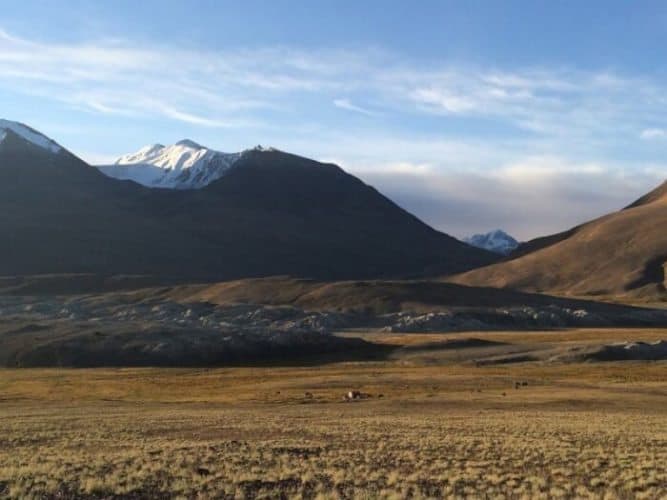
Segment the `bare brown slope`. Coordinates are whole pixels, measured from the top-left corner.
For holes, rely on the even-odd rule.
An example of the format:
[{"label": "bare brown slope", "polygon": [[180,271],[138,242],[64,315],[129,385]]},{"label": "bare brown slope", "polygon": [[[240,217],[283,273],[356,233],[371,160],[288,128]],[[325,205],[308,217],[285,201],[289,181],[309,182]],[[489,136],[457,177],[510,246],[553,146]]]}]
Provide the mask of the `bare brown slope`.
[{"label": "bare brown slope", "polygon": [[[596,219],[562,232],[533,239],[527,242],[523,242],[510,254],[506,260],[513,260],[528,254],[542,249],[560,242],[571,237],[588,225],[596,223]],[[626,210],[650,203],[663,197],[667,196],[667,181],[654,190],[640,198],[624,209]]]},{"label": "bare brown slope", "polygon": [[598,219],[571,230],[564,239],[555,242],[513,260],[475,270],[453,277],[450,281],[466,285],[485,286],[574,295],[606,295],[644,297],[665,297],[665,266],[667,256],[667,182],[623,210]]},{"label": "bare brown slope", "polygon": [[656,201],[663,200],[667,199],[667,181],[654,190],[640,198],[626,208],[626,210],[632,208],[652,203]]}]

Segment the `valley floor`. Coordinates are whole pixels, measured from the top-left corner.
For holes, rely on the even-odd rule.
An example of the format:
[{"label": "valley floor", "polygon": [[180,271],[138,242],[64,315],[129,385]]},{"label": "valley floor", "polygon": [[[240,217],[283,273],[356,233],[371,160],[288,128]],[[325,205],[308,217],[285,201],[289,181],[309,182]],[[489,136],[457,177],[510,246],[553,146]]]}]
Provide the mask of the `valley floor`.
[{"label": "valley floor", "polygon": [[[667,330],[631,330],[418,334],[354,333],[369,340],[402,346],[387,360],[306,366],[211,369],[46,369],[0,370],[0,497],[26,498],[115,497],[253,498],[257,497],[350,498],[355,497],[434,498],[446,496],[504,498],[659,498],[667,495],[667,363],[663,362],[525,362],[476,365],[477,352],[508,344],[539,352],[589,343],[665,339]],[[363,393],[360,399],[346,403],[343,397],[350,389]],[[451,339],[463,340],[455,350]]]}]

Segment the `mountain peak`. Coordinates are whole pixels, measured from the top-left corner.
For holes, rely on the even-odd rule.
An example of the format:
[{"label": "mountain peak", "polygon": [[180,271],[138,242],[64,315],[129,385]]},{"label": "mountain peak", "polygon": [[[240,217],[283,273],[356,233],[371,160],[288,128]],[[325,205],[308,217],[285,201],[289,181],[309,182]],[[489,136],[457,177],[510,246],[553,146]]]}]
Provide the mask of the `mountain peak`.
[{"label": "mountain peak", "polygon": [[273,147],[265,147],[261,145],[257,145],[257,146],[245,150],[244,152],[277,152],[281,150],[279,150]]},{"label": "mountain peak", "polygon": [[122,180],[130,180],[148,187],[154,187],[176,189],[199,189],[217,180],[228,173],[238,160],[252,153],[279,152],[276,148],[259,146],[238,153],[226,153],[210,149],[186,138],[170,146],[165,146],[161,144],[154,144],[146,146],[133,153],[122,156],[112,165],[102,165],[97,167],[101,172],[110,177]]},{"label": "mountain peak", "polygon": [[145,186],[176,189],[199,189],[224,176],[241,155],[237,153],[232,154],[220,152],[206,148],[191,140],[185,139],[169,146],[159,144],[147,145],[136,152],[122,156],[112,165],[98,166],[99,170],[107,176],[123,180],[130,180]]},{"label": "mountain peak", "polygon": [[470,245],[504,255],[507,255],[520,245],[517,240],[501,229],[497,229],[483,234],[476,234],[463,240]]},{"label": "mountain peak", "polygon": [[0,144],[4,141],[9,134],[13,134],[28,142],[52,153],[58,153],[62,150],[61,146],[51,139],[24,124],[4,119],[0,119]]},{"label": "mountain peak", "polygon": [[179,141],[174,145],[179,146],[181,146],[194,149],[205,149],[204,147],[194,141],[193,141],[189,139],[184,139]]}]

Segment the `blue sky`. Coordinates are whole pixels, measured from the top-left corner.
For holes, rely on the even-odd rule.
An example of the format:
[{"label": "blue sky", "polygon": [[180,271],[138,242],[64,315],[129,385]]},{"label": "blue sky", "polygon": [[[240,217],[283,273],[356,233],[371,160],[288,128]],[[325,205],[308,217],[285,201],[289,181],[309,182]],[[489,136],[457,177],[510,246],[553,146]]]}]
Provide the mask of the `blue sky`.
[{"label": "blue sky", "polygon": [[261,144],[340,164],[437,228],[458,236],[501,227],[523,239],[561,230],[624,205],[665,179],[667,142],[667,2],[562,1],[433,1],[407,2],[375,1],[141,1],[44,1],[0,2],[0,116],[33,125],[91,163],[106,162],[149,143],[171,143],[186,137],[216,149],[234,151]]}]

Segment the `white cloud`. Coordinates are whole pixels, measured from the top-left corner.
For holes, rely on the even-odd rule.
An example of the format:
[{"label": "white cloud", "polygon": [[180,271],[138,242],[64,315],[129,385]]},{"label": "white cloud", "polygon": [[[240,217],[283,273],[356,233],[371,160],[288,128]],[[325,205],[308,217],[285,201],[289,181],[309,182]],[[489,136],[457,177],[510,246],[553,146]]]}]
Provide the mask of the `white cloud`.
[{"label": "white cloud", "polygon": [[349,99],[345,98],[338,98],[333,101],[334,106],[338,108],[363,114],[369,116],[374,116],[378,114],[373,111],[357,105],[353,104]]},{"label": "white cloud", "polygon": [[649,128],[644,130],[640,133],[640,137],[645,140],[667,139],[667,130],[658,128]]},{"label": "white cloud", "polygon": [[462,113],[471,112],[477,109],[478,105],[473,98],[462,95],[457,95],[447,89],[422,88],[418,88],[411,93],[411,97],[417,103],[433,111],[456,114]]},{"label": "white cloud", "polygon": [[608,169],[596,163],[573,163],[558,157],[540,156],[528,157],[501,167],[492,173],[492,176],[520,186],[526,186],[543,185],[552,182],[554,178],[558,178],[567,175],[571,176],[578,175],[605,175]]},{"label": "white cloud", "polygon": [[228,123],[219,120],[211,119],[196,115],[192,113],[184,112],[166,105],[160,105],[155,108],[160,109],[163,114],[168,117],[180,121],[196,125],[199,125],[207,127],[220,128],[225,128],[234,127],[235,123]]}]

